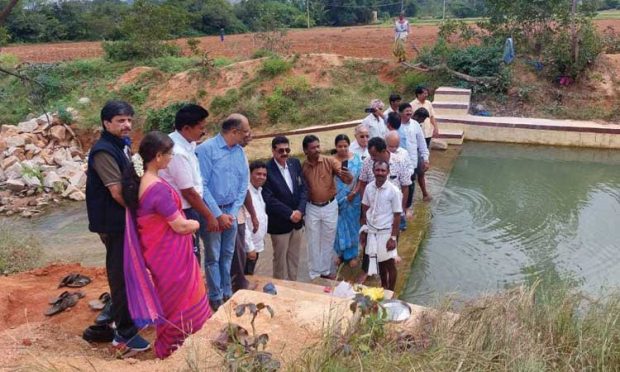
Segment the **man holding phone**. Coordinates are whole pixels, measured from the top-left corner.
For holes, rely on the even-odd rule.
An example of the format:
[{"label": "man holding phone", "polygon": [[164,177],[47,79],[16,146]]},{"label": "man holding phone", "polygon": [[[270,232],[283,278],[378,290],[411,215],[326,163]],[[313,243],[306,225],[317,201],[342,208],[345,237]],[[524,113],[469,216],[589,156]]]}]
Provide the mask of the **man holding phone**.
[{"label": "man holding phone", "polygon": [[385,106],[383,102],[379,99],[375,99],[370,102],[370,107],[364,110],[370,114],[362,121],[362,124],[365,124],[369,129],[370,138],[379,137],[383,137],[387,132],[387,127],[386,127],[383,115],[383,110]]}]

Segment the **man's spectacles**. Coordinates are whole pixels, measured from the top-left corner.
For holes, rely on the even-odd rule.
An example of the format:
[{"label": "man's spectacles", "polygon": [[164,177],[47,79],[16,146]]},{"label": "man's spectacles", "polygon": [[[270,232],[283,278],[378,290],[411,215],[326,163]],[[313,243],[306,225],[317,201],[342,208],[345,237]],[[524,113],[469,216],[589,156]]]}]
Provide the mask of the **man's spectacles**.
[{"label": "man's spectacles", "polygon": [[292,151],[291,150],[290,148],[279,148],[275,150],[280,154],[284,154],[284,153],[288,154]]},{"label": "man's spectacles", "polygon": [[360,138],[369,138],[369,135],[359,135]]}]

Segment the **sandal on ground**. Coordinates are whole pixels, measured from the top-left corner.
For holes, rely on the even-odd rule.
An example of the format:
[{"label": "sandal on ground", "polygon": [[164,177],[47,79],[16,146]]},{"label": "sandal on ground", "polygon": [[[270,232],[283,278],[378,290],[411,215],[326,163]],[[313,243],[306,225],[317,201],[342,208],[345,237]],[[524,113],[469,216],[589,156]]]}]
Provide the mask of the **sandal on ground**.
[{"label": "sandal on ground", "polygon": [[111,295],[107,292],[105,292],[100,295],[98,299],[93,300],[89,301],[89,306],[92,310],[96,310],[97,311],[102,310],[111,299]]},{"label": "sandal on ground", "polygon": [[52,306],[45,311],[44,315],[51,316],[59,313],[71,307],[75,306],[81,297],[85,297],[81,292],[75,292],[71,293],[65,290],[61,295],[57,297],[53,303],[51,303]]},{"label": "sandal on ground", "polygon": [[73,288],[77,288],[85,286],[91,283],[91,279],[87,276],[77,273],[71,273],[63,278],[59,284],[58,288],[65,287]]}]

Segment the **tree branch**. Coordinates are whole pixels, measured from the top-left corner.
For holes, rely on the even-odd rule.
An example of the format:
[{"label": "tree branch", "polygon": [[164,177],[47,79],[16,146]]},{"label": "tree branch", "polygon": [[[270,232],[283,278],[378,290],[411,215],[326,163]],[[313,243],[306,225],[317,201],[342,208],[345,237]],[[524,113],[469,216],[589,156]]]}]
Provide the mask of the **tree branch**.
[{"label": "tree branch", "polygon": [[487,84],[496,82],[498,78],[492,77],[476,77],[466,74],[459,72],[449,68],[445,63],[434,66],[427,67],[421,63],[418,63],[413,65],[406,62],[402,62],[402,65],[406,67],[420,71],[426,72],[439,71],[444,71],[450,74],[459,79],[473,83],[480,84]]},{"label": "tree branch", "polygon": [[3,73],[16,77],[25,82],[28,82],[36,84],[40,86],[40,87],[44,87],[44,85],[38,81],[31,78],[27,76],[19,74],[19,73],[8,70],[2,67],[0,67],[0,72]]},{"label": "tree branch", "polygon": [[5,21],[8,16],[13,9],[17,4],[20,0],[11,0],[0,13],[0,25],[4,24]]}]

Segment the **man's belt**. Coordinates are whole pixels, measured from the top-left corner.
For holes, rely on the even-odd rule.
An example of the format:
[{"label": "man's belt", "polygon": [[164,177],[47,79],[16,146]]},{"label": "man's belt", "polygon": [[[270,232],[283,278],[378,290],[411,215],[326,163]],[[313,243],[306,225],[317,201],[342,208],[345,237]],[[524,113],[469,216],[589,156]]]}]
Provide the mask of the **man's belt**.
[{"label": "man's belt", "polygon": [[325,202],[321,202],[319,203],[311,201],[310,202],[311,204],[316,206],[319,207],[323,207],[329,204],[333,201],[334,201],[335,197],[332,197],[331,199]]}]

